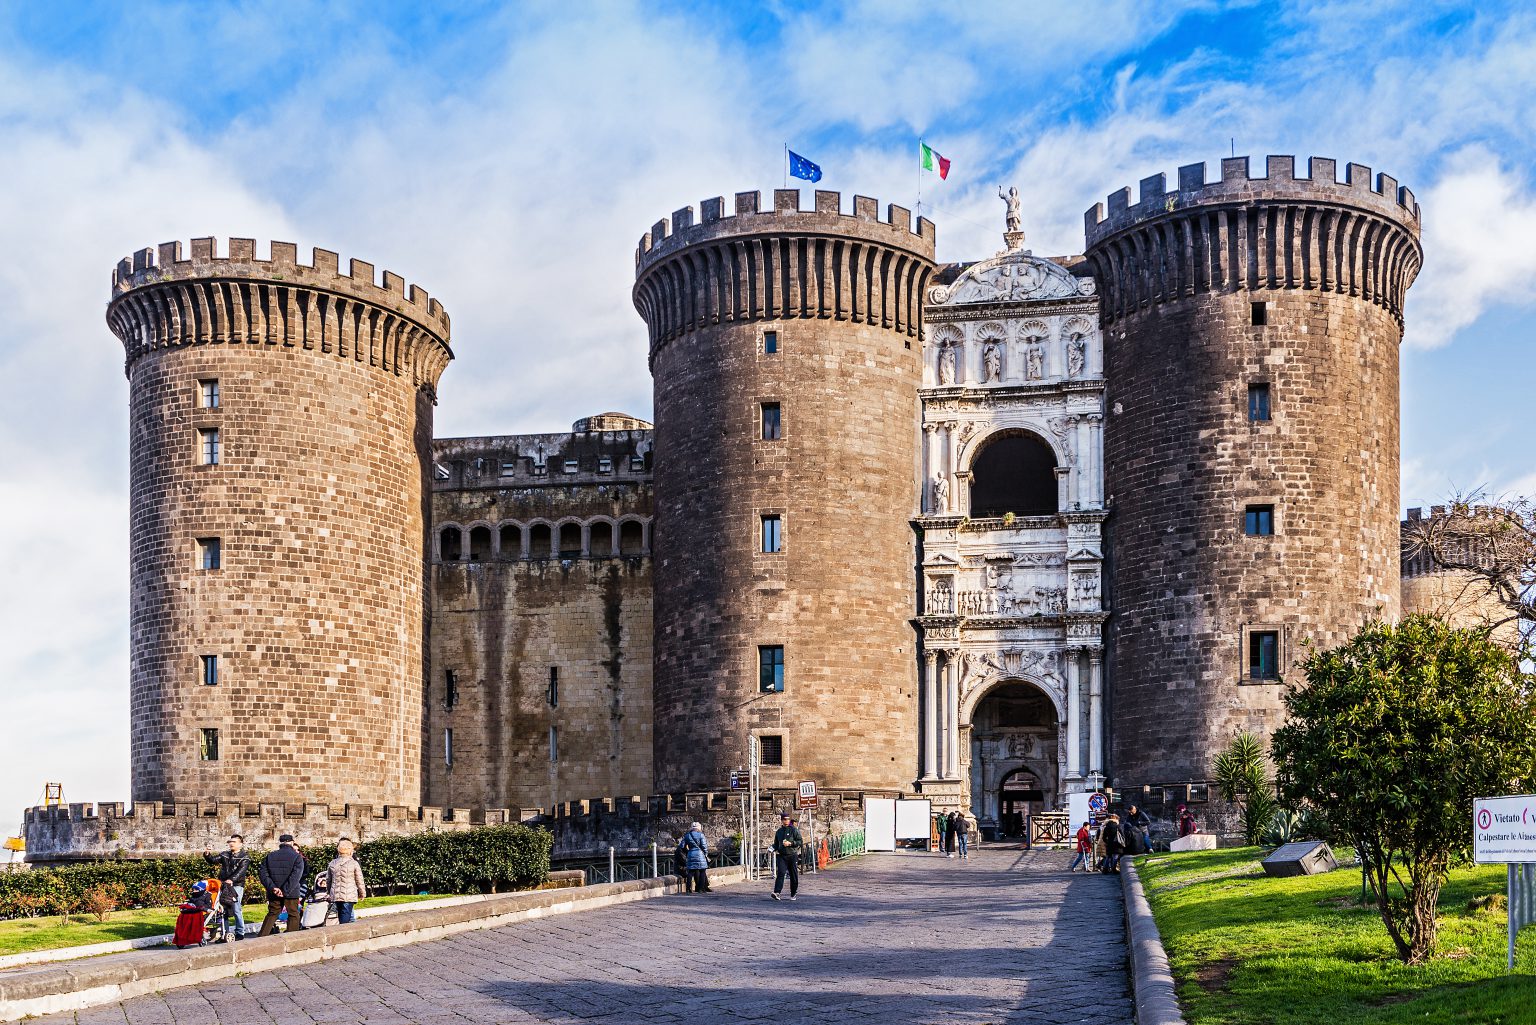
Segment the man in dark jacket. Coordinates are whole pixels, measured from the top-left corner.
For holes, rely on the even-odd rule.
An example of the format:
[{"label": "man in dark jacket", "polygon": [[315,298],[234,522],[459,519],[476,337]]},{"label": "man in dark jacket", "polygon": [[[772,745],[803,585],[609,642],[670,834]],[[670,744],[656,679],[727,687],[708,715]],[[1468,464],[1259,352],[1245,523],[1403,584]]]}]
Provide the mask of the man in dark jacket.
[{"label": "man in dark jacket", "polygon": [[1129,807],[1124,826],[1127,833],[1133,832],[1137,834],[1139,842],[1133,843],[1130,836],[1126,836],[1126,848],[1129,853],[1147,853],[1151,851],[1151,840],[1150,833],[1151,821],[1147,813],[1134,804]]},{"label": "man in dark jacket", "polygon": [[1118,863],[1124,848],[1119,817],[1111,813],[1102,825],[1100,837],[1104,845],[1105,855],[1102,870],[1105,874],[1119,873]]},{"label": "man in dark jacket", "polygon": [[787,874],[790,884],[789,901],[795,901],[799,883],[798,858],[804,842],[801,834],[796,827],[793,813],[785,810],[781,815],[781,826],[775,834],[773,843],[776,865],[775,885],[771,897],[776,901],[782,899],[780,895]]},{"label": "man in dark jacket", "polygon": [[284,834],[278,838],[280,846],[264,858],[258,870],[258,877],[267,891],[269,908],[258,936],[267,936],[275,931],[279,916],[284,910],[288,912],[286,932],[292,932],[301,928],[300,902],[302,881],[307,870],[306,860],[298,850],[292,835]]},{"label": "man in dark jacket", "polygon": [[227,842],[228,850],[217,854],[208,849],[203,854],[206,863],[217,866],[217,877],[221,883],[221,903],[227,904],[234,916],[233,936],[237,939],[244,939],[243,898],[246,881],[250,866],[250,858],[243,848],[243,836],[236,834],[229,837]]}]

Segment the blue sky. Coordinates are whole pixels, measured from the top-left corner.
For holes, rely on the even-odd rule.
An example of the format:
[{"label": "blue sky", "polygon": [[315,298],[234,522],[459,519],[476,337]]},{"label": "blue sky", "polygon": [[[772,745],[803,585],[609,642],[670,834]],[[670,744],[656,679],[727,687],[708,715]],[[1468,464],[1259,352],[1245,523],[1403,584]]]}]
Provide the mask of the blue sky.
[{"label": "blue sky", "polygon": [[442,380],[439,436],[559,429],[592,411],[650,412],[643,326],[629,304],[634,243],[655,219],[708,196],[782,185],[784,143],[824,166],[823,186],[913,204],[919,136],[955,162],[949,181],[923,183],[924,212],[938,223],[941,259],[981,259],[1000,244],[999,183],[1020,186],[1030,247],[1043,254],[1081,251],[1083,210],[1146,175],[1229,153],[1317,155],[1368,164],[1413,187],[1424,208],[1426,267],[1410,296],[1403,359],[1403,505],[1433,503],[1457,487],[1536,492],[1529,440],[1532,314],[1536,312],[1536,16],[1519,4],[1352,2],[1226,4],[1111,1],[979,6],[923,3],[773,4],[0,4],[0,228],[9,256],[0,262],[0,428],[10,440],[0,474],[0,668],[13,729],[0,757],[0,826],[54,778],[74,801],[127,798],[126,390],[119,346],[101,323],[111,265],[135,247],[213,233],[315,244],[395,270],[441,299],[452,316],[457,360]]}]

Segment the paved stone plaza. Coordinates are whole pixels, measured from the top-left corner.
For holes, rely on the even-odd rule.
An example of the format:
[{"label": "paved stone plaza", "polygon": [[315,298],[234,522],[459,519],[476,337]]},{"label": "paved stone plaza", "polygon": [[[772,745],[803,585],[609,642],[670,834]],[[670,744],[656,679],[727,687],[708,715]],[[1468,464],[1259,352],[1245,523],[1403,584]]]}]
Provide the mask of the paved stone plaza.
[{"label": "paved stone plaza", "polygon": [[51,1022],[211,1025],[326,1022],[396,1025],[435,1023],[805,1022],[1004,1023],[1117,1025],[1131,1022],[1122,908],[1118,878],[1065,874],[1066,854],[995,849],[978,851],[968,863],[924,854],[872,855],[807,879],[799,902],[772,903],[762,882],[722,887],[709,896],[675,896],[491,930],[293,969],[274,971],[40,1020]]}]

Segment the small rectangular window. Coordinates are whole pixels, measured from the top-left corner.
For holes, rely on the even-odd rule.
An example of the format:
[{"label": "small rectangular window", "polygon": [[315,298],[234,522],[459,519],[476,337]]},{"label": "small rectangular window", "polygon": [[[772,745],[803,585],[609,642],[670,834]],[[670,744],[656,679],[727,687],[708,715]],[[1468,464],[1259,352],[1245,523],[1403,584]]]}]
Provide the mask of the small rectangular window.
[{"label": "small rectangular window", "polygon": [[532,465],[531,471],[533,476],[543,476],[547,475],[547,464],[543,463],[536,463]]},{"label": "small rectangular window", "polygon": [[567,474],[573,474],[578,472],[579,468],[579,461],[574,459],[569,459],[564,461],[564,472]]},{"label": "small rectangular window", "polygon": [[1279,660],[1279,631],[1267,630],[1255,630],[1248,633],[1248,654],[1249,678],[1253,680],[1277,680],[1279,676],[1278,668]]},{"label": "small rectangular window", "polygon": [[765,331],[763,337],[763,350],[765,354],[771,355],[778,353],[778,337],[776,331]]},{"label": "small rectangular window", "polygon": [[206,571],[217,570],[221,569],[221,539],[216,537],[197,538],[198,556],[198,565],[200,569]]},{"label": "small rectangular window", "polygon": [[443,703],[445,709],[453,709],[458,702],[458,691],[456,670],[448,669],[445,673],[445,683]]},{"label": "small rectangular window", "polygon": [[645,468],[645,461],[643,456],[631,456],[629,463],[631,472],[643,472]]},{"label": "small rectangular window", "polygon": [[203,428],[198,431],[200,446],[200,460],[203,465],[218,465],[220,461],[220,431],[216,428]]},{"label": "small rectangular window", "polygon": [[219,683],[218,674],[218,665],[219,661],[217,655],[200,655],[202,684],[206,686],[215,686]]},{"label": "small rectangular window", "polygon": [[761,552],[766,553],[779,553],[782,549],[782,525],[781,516],[776,514],[761,515]]},{"label": "small rectangular window", "polygon": [[504,477],[515,476],[517,465],[515,461],[504,461],[501,465],[500,475]]},{"label": "small rectangular window", "polygon": [[772,766],[783,766],[783,739],[781,735],[759,735],[760,764]]},{"label": "small rectangular window", "polygon": [[557,763],[559,759],[558,727],[552,726],[549,729],[549,759],[551,763]]},{"label": "small rectangular window", "polygon": [[1251,323],[1255,326],[1263,326],[1267,324],[1267,302],[1251,302]]},{"label": "small rectangular window", "polygon": [[784,691],[784,649],[782,645],[759,646],[759,681],[760,693],[775,693]]},{"label": "small rectangular window", "polygon": [[1248,420],[1255,422],[1269,421],[1271,417],[1270,388],[1269,383],[1255,383],[1248,386]]},{"label": "small rectangular window", "polygon": [[779,403],[761,403],[761,439],[766,440],[780,440],[782,436],[781,407]]},{"label": "small rectangular window", "polygon": [[559,671],[558,667],[550,667],[547,701],[550,707],[558,707],[559,699]]},{"label": "small rectangular window", "polygon": [[599,457],[598,464],[598,473],[603,474],[607,474],[613,472],[613,461],[611,457]]},{"label": "small rectangular window", "polygon": [[210,409],[216,409],[220,407],[220,396],[219,383],[217,379],[204,379],[199,381],[199,396],[201,408]]},{"label": "small rectangular window", "polygon": [[1245,534],[1252,536],[1269,536],[1274,534],[1274,505],[1250,505],[1245,508]]},{"label": "small rectangular window", "polygon": [[220,756],[219,743],[219,730],[215,728],[203,728],[200,732],[200,761],[218,761]]},{"label": "small rectangular window", "polygon": [[453,729],[449,728],[445,728],[443,733],[444,739],[443,750],[444,748],[444,764],[448,767],[452,767],[454,758]]}]

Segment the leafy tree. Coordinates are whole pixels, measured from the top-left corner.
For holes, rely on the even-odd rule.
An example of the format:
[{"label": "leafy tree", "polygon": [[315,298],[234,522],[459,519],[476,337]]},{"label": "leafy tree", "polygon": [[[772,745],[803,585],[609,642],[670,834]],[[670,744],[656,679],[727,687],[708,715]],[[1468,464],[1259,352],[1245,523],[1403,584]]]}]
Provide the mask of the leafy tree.
[{"label": "leafy tree", "polygon": [[1279,806],[1275,796],[1275,785],[1269,774],[1266,756],[1261,738],[1250,732],[1240,732],[1216,758],[1213,769],[1223,800],[1241,806],[1245,844],[1258,845],[1272,823]]},{"label": "leafy tree", "polygon": [[1421,964],[1433,953],[1436,936],[1435,906],[1450,866],[1466,857],[1473,837],[1470,818],[1473,798],[1530,791],[1536,776],[1536,679],[1522,673],[1515,655],[1479,629],[1455,629],[1436,617],[1415,615],[1394,626],[1374,622],[1339,648],[1313,654],[1302,667],[1307,683],[1286,689],[1287,723],[1271,738],[1280,792],[1285,801],[1308,804],[1326,817],[1335,836],[1352,843],[1360,854],[1382,919],[1402,961]]},{"label": "leafy tree", "polygon": [[1463,582],[1459,594],[1447,595],[1445,612],[1482,610],[1496,639],[1508,638],[1527,655],[1536,650],[1536,500],[1514,494],[1491,500],[1482,490],[1454,495],[1446,506],[1433,507],[1429,517],[1409,520],[1402,534],[1403,556],[1430,571],[1454,573]]}]

